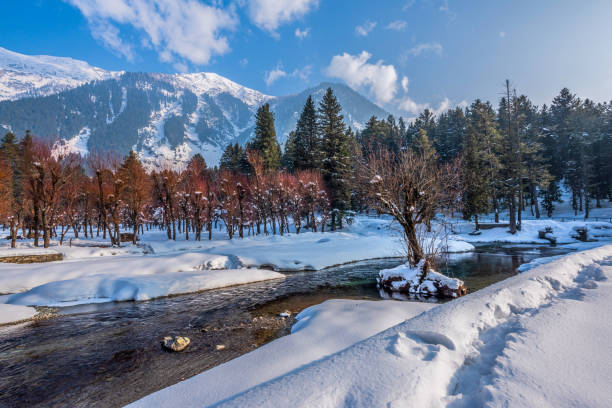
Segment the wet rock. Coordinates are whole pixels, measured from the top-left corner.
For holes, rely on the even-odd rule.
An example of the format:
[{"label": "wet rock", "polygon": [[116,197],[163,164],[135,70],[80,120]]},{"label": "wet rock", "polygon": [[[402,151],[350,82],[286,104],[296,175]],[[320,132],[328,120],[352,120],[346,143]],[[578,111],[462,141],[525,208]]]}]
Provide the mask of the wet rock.
[{"label": "wet rock", "polygon": [[167,350],[177,352],[184,350],[190,343],[190,339],[188,337],[176,336],[165,336],[162,342],[162,347]]},{"label": "wet rock", "polygon": [[281,313],[280,312],[280,317],[286,318],[291,316],[291,312],[289,311],[285,311]]},{"label": "wet rock", "polygon": [[218,351],[224,350],[226,347],[225,345],[219,344],[220,345],[216,345],[215,349]]}]

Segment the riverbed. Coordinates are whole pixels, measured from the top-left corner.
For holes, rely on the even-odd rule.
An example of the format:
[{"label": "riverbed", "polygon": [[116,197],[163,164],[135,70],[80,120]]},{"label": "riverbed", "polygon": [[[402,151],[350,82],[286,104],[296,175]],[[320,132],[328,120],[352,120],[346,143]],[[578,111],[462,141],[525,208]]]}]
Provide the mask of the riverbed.
[{"label": "riverbed", "polygon": [[[381,300],[391,296],[376,287],[375,279],[379,269],[397,266],[402,260],[390,258],[360,262],[312,272],[287,273],[285,279],[251,284],[141,302],[123,302],[75,306],[61,309],[57,318],[0,329],[0,406],[60,407],[120,406],[246,353],[289,332],[297,313],[307,307],[333,298]],[[447,275],[463,279],[470,293],[515,274],[519,266],[536,258],[570,252],[563,248],[515,246],[511,247],[482,246],[470,253],[452,254],[439,262],[439,270]],[[161,350],[160,341],[165,335],[182,335],[191,338],[191,344],[183,353],[171,353]],[[437,301],[434,297],[406,301]],[[290,312],[290,317],[279,316],[284,312]]]}]

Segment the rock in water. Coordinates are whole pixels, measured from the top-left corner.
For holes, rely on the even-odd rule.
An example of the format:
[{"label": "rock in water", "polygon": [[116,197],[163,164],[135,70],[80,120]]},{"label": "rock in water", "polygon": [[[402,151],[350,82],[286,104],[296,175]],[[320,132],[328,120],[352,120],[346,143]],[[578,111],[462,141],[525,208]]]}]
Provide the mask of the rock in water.
[{"label": "rock in water", "polygon": [[[428,295],[453,298],[465,295],[467,292],[463,281],[445,276],[427,267],[423,258],[414,268],[407,263],[394,268],[381,270],[377,279],[379,286],[388,291],[412,294]],[[428,270],[423,276],[423,269]]]},{"label": "rock in water", "polygon": [[179,352],[183,350],[190,344],[190,340],[188,337],[176,336],[165,336],[162,342],[162,347],[168,350],[172,351]]}]

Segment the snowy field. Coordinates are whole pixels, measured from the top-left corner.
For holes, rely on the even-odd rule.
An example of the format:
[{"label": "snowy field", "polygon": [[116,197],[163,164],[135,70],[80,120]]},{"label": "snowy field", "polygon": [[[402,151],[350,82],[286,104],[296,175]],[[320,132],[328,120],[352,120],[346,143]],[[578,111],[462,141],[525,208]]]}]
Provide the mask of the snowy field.
[{"label": "snowy field", "polygon": [[372,406],[469,407],[477,406],[548,407],[576,406],[607,407],[612,399],[610,360],[612,353],[612,323],[604,311],[612,310],[612,245],[568,255],[464,297],[441,305],[401,302],[329,301],[305,310],[300,315],[291,335],[277,340],[255,351],[137,401],[132,406],[165,406],[200,407],[209,405],[235,407],[283,406],[300,407]]},{"label": "snowy field", "polygon": [[[31,240],[19,240],[17,249],[10,249],[8,239],[0,242],[0,256],[31,255],[58,252],[63,253],[64,261],[33,264],[0,263],[0,294],[13,294],[0,298],[0,313],[4,322],[23,320],[24,315],[10,311],[1,304],[28,306],[66,306],[74,304],[149,299],[271,279],[281,279],[283,271],[316,270],[344,263],[368,259],[403,256],[403,246],[397,227],[387,218],[358,216],[344,231],[334,232],[256,236],[228,240],[223,230],[215,230],[212,240],[187,241],[182,234],[177,235],[177,241],[169,241],[164,231],[155,230],[146,232],[137,245],[125,244],[120,248],[113,248],[100,238],[78,239],[67,236],[63,246],[53,240],[50,249],[34,248]],[[508,234],[505,227],[486,230],[476,236],[468,234],[473,230],[473,224],[455,220],[453,230],[458,233],[449,236],[448,252],[466,252],[474,249],[473,243],[529,243],[548,244],[548,241],[538,239],[538,230],[550,225],[559,243],[568,243],[577,249],[601,245],[604,240],[612,240],[612,224],[603,222],[564,222],[545,220],[524,221],[522,230],[514,235]],[[573,238],[574,228],[586,226],[596,242],[580,243]],[[33,309],[23,309],[21,313],[31,313]]]},{"label": "snowy field", "polygon": [[[307,233],[248,237],[241,239],[228,240],[223,231],[216,231],[213,240],[187,241],[180,235],[176,241],[168,241],[165,232],[156,230],[147,232],[137,246],[126,244],[120,248],[112,248],[100,239],[72,239],[72,247],[66,243],[61,246],[56,242],[48,249],[33,248],[31,241],[20,241],[17,249],[10,249],[5,241],[0,254],[25,255],[59,252],[64,255],[64,261],[33,264],[0,264],[0,294],[13,294],[2,298],[3,303],[26,306],[67,306],[75,304],[148,299],[284,277],[279,271],[312,270],[365,259],[402,256],[402,243],[387,219],[359,217],[354,224],[342,232]],[[471,251],[474,247],[458,237],[449,241],[449,250],[455,252]],[[4,311],[1,305],[0,310],[6,321],[11,320]]]}]

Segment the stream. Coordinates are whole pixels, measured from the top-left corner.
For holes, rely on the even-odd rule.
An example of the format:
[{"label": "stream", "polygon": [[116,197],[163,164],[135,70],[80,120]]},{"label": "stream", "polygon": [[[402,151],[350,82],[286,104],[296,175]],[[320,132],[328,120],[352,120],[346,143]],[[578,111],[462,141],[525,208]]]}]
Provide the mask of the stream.
[{"label": "stream", "polygon": [[[307,307],[335,298],[380,300],[391,296],[376,287],[375,279],[379,270],[396,266],[401,263],[401,259],[379,259],[349,264],[318,271],[286,273],[286,279],[256,283],[140,302],[122,302],[86,305],[62,308],[56,318],[0,328],[0,407],[88,407],[93,406],[118,407],[237,357],[281,336],[288,334],[298,312]],[[464,280],[470,293],[516,274],[518,266],[539,257],[563,254],[571,251],[560,247],[506,246],[483,246],[470,253],[452,254],[440,261],[439,272]],[[181,335],[191,338],[191,345],[182,353],[172,353],[161,350],[160,341],[167,335]],[[289,310],[292,317],[284,318],[278,314]]]}]

